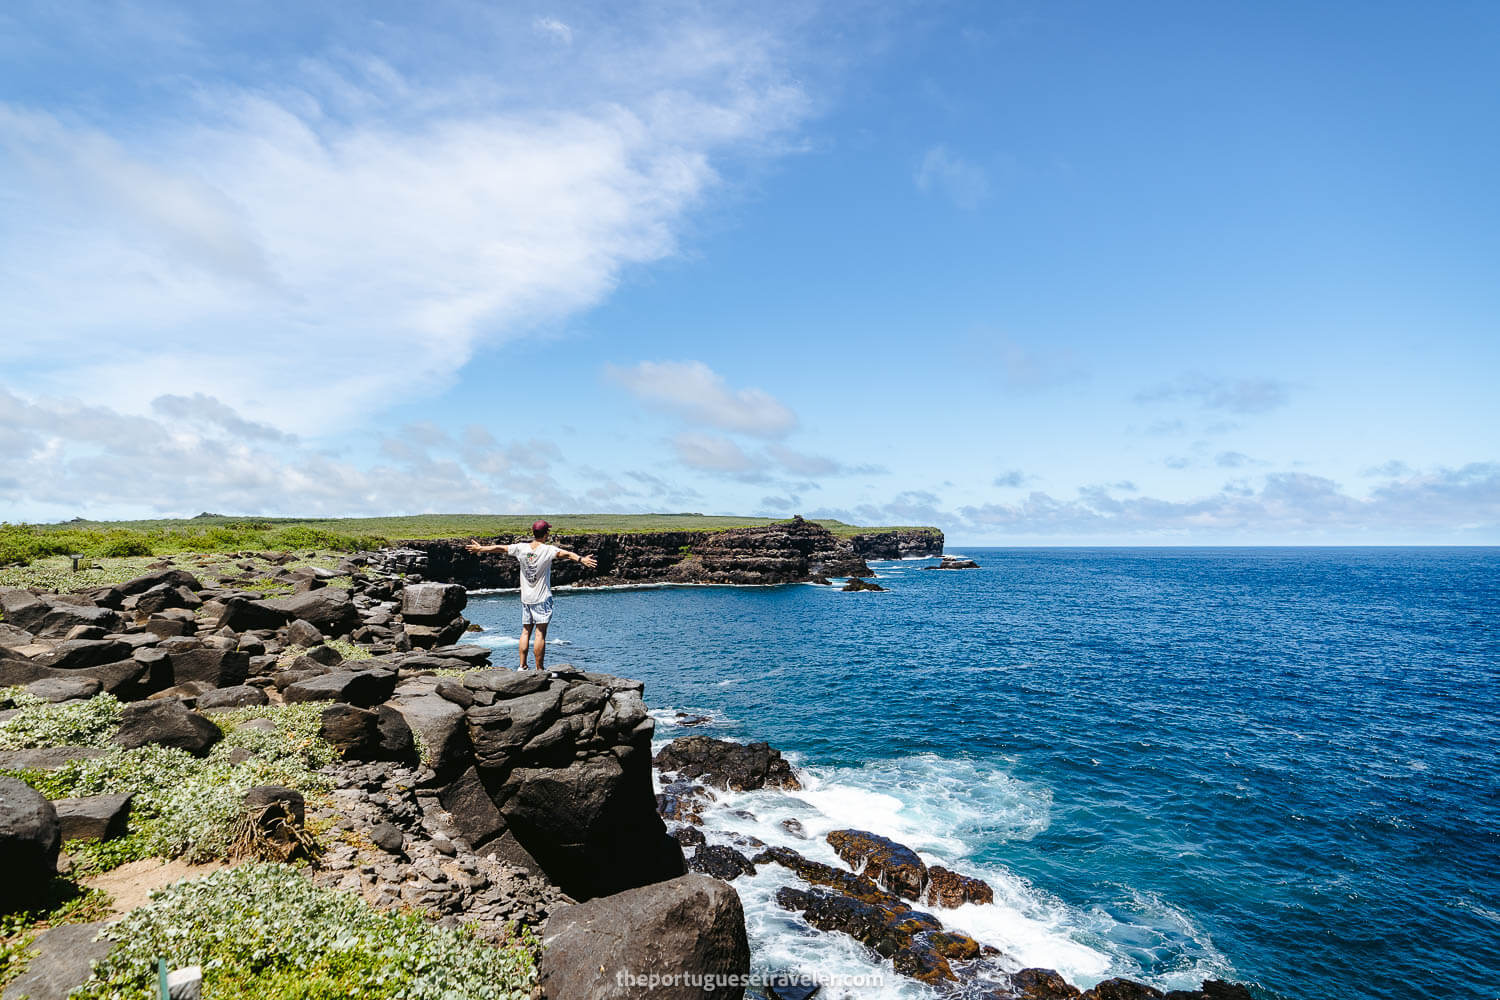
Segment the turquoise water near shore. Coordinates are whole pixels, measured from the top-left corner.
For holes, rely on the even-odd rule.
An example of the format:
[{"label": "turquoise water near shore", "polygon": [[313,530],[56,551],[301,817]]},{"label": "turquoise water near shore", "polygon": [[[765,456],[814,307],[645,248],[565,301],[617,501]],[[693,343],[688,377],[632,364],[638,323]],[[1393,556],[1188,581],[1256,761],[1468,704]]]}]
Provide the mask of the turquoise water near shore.
[{"label": "turquoise water near shore", "polygon": [[[1083,986],[1115,974],[1180,989],[1211,975],[1251,982],[1263,998],[1494,998],[1500,978],[1500,549],[968,549],[980,571],[923,571],[933,560],[874,564],[888,593],[845,593],[812,586],[559,591],[549,659],[643,679],[662,741],[689,731],[673,724],[678,710],[712,717],[699,731],[743,741],[762,739],[787,752],[810,778],[803,793],[757,792],[728,797],[706,816],[711,840],[747,833],[832,862],[821,834],[845,826],[877,831],[996,886],[996,904],[943,912],[943,919],[1030,965],[1052,966]],[[740,879],[758,967],[856,975],[882,968],[851,941],[813,932],[771,899],[792,877],[768,865],[753,879]],[[513,656],[520,615],[514,593],[472,597],[468,613],[501,663]],[[857,996],[923,997],[933,992],[887,973],[884,986]],[[814,839],[793,840],[778,824],[794,816]]]}]

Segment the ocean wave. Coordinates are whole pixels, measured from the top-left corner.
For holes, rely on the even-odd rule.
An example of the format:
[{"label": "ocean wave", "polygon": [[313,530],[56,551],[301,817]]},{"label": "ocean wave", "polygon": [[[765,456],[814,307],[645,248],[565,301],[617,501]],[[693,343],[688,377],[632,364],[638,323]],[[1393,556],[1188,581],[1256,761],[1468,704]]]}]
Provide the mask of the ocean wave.
[{"label": "ocean wave", "polygon": [[[851,828],[869,830],[910,846],[929,864],[939,864],[982,878],[994,888],[996,902],[936,912],[945,924],[1002,950],[1010,968],[1047,967],[1085,988],[1116,974],[1142,979],[1166,988],[1197,987],[1203,979],[1227,974],[1228,964],[1185,914],[1150,894],[1129,892],[1109,907],[1072,907],[1000,864],[974,862],[975,845],[1029,839],[1047,830],[1052,806],[1051,789],[1018,779],[993,764],[926,754],[871,762],[859,767],[807,767],[790,754],[804,785],[802,790],[715,791],[716,800],[702,811],[707,842],[727,844],[754,855],[747,838],[789,846],[813,860],[844,867],[824,838],[831,830]],[[934,997],[934,990],[901,977],[857,942],[843,935],[817,932],[775,903],[776,890],[801,883],[779,865],[765,864],[755,876],[734,881],[744,905],[755,964],[760,971],[797,970],[821,977],[882,974],[885,984],[858,994],[885,1000]],[[807,839],[792,834],[782,824],[789,819],[799,823]]]}]

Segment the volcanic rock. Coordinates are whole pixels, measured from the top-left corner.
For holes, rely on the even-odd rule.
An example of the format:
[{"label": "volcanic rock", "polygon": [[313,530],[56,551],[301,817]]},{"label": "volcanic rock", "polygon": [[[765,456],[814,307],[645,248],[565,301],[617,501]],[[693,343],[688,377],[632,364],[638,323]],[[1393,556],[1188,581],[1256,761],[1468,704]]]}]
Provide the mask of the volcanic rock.
[{"label": "volcanic rock", "polygon": [[778,751],[761,742],[746,744],[717,740],[701,735],[680,737],[664,747],[655,760],[656,766],[663,771],[676,773],[684,777],[697,778],[714,787],[739,791],[758,789],[766,786],[797,790],[801,786],[790,766]]},{"label": "volcanic rock", "polygon": [[129,749],[151,744],[157,744],[181,749],[197,757],[205,756],[211,747],[223,737],[222,731],[210,720],[173,700],[131,704],[123,711],[121,727],[112,739],[116,744]]},{"label": "volcanic rock", "polygon": [[[705,995],[740,1000],[744,995],[744,979],[749,973],[750,955],[741,903],[733,888],[721,881],[698,874],[691,874],[554,910],[544,929],[540,982],[547,996],[574,1000],[624,1000],[645,995],[646,986],[625,977],[655,977],[659,985],[649,991],[654,1000],[701,1000]],[[724,984],[710,990],[703,986],[704,977],[719,977],[710,981]]]},{"label": "volcanic rock", "polygon": [[44,899],[55,873],[61,839],[59,821],[54,807],[45,797],[18,779],[0,775],[0,867],[6,872],[7,886],[0,912],[34,906]]}]

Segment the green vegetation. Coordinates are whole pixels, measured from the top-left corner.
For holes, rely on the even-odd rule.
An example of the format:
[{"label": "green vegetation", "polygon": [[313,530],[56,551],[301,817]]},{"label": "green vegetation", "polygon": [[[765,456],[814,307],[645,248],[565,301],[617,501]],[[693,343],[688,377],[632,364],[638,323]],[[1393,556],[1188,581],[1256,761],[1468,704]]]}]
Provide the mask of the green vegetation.
[{"label": "green vegetation", "polygon": [[[449,515],[431,514],[399,517],[313,519],[287,518],[235,518],[209,514],[193,518],[108,522],[77,520],[56,524],[0,524],[0,565],[29,563],[42,557],[78,554],[94,557],[158,556],[185,552],[288,551],[322,550],[353,551],[376,548],[393,541],[478,536],[488,537],[526,534],[537,515]],[[682,531],[717,531],[776,523],[778,519],[690,514],[581,514],[546,516],[559,534]],[[818,522],[842,537],[893,528],[862,528],[831,519]]]},{"label": "green vegetation", "polygon": [[[21,711],[0,725],[0,748],[13,749],[62,745],[91,746],[107,750],[102,756],[71,761],[52,771],[0,771],[27,782],[48,798],[130,793],[134,796],[126,835],[113,840],[77,844],[69,849],[80,872],[103,871],[140,858],[184,856],[195,862],[226,856],[245,791],[259,785],[285,785],[313,795],[327,790],[327,780],[316,772],[334,759],[334,749],[317,735],[323,706],[314,703],[237,709],[212,715],[226,735],[203,760],[179,750],[155,745],[126,750],[109,744],[121,711],[117,700],[104,694],[84,702],[49,705],[12,688],[0,694]],[[244,725],[259,717],[273,720],[274,732]],[[253,755],[238,766],[230,761],[230,754],[239,747]]]},{"label": "green vegetation", "polygon": [[320,1000],[345,997],[517,1000],[528,997],[535,980],[536,939],[526,932],[497,948],[477,939],[471,930],[436,928],[415,914],[378,912],[355,895],[315,887],[294,869],[279,865],[257,864],[225,869],[168,887],[114,925],[113,936],[121,942],[95,970],[95,977],[73,996],[81,999],[147,995],[155,981],[157,956],[164,956],[171,967],[202,966],[205,995],[223,1000]]},{"label": "green vegetation", "polygon": [[26,693],[20,688],[0,688],[0,708],[15,708],[16,714],[0,723],[0,751],[60,746],[79,746],[102,747],[118,727],[121,710],[120,702],[113,696],[105,693],[87,700],[54,704]]}]

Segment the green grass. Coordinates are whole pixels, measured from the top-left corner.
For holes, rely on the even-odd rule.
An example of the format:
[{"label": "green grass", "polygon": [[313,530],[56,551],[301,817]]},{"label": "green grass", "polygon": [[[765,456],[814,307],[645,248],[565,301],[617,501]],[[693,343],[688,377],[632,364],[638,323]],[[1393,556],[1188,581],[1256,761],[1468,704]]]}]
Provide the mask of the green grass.
[{"label": "green grass", "polygon": [[[55,524],[0,524],[0,566],[79,554],[91,557],[136,558],[188,553],[321,550],[343,552],[377,548],[394,541],[480,536],[524,535],[538,515],[481,515],[429,514],[397,517],[312,519],[231,517],[205,514],[195,518],[105,522],[76,520]],[[712,532],[777,523],[781,519],[690,514],[578,514],[545,516],[558,534],[607,533],[613,534],[676,531]],[[861,527],[832,519],[818,521],[839,537],[896,529],[892,526]]]}]

